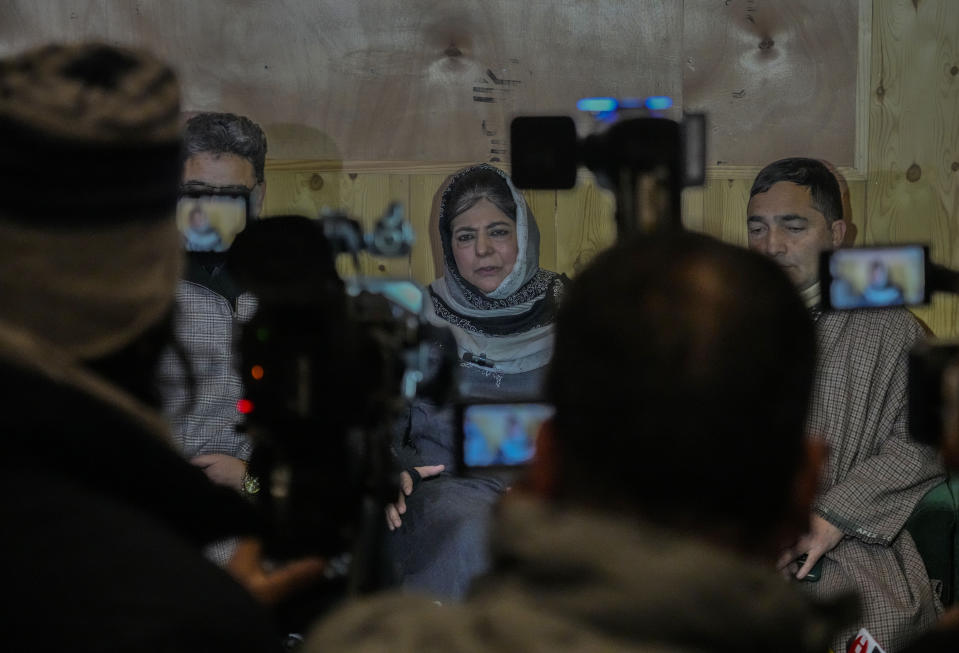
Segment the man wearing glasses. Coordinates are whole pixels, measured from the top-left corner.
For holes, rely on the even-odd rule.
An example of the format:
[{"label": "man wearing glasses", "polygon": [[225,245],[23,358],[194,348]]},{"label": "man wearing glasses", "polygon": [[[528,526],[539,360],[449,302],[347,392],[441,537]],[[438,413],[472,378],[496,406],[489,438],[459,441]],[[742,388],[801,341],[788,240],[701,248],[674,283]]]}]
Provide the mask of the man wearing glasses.
[{"label": "man wearing glasses", "polygon": [[[236,406],[243,390],[234,359],[237,347],[238,326],[251,318],[256,308],[256,298],[237,287],[225,267],[226,251],[189,252],[184,278],[179,282],[176,296],[177,310],[175,327],[178,346],[166,352],[160,364],[158,377],[165,410],[184,454],[214,482],[244,492],[257,492],[259,483],[245,472],[252,447],[248,437],[236,430],[240,416]],[[263,130],[248,118],[227,113],[201,113],[189,118],[184,129],[184,140],[181,197],[203,194],[246,198],[249,218],[257,218],[262,208],[265,186],[264,171],[267,142]],[[213,558],[225,563],[229,551],[213,552]]]}]

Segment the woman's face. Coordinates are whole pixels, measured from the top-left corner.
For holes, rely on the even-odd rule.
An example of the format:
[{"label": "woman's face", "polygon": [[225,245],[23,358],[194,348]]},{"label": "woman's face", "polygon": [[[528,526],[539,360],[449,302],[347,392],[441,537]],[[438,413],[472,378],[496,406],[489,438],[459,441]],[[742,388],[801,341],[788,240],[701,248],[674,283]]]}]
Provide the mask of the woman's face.
[{"label": "woman's face", "polygon": [[459,272],[465,280],[485,293],[494,291],[512,270],[517,258],[518,248],[515,222],[485,198],[472,207],[454,218],[451,223],[453,255]]}]

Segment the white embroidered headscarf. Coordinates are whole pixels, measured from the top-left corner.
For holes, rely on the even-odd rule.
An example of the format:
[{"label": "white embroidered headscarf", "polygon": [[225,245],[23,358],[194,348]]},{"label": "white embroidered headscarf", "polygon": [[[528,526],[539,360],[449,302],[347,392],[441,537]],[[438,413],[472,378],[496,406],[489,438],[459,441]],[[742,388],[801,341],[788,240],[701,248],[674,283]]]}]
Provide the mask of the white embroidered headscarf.
[{"label": "white embroidered headscarf", "polygon": [[[459,358],[469,364],[477,360],[479,366],[504,373],[520,373],[545,366],[551,356],[553,322],[557,306],[567,281],[566,277],[539,268],[539,231],[523,195],[517,190],[504,172],[488,164],[479,164],[460,171],[451,177],[443,192],[438,208],[438,226],[443,249],[444,277],[430,284],[431,304],[428,316],[435,324],[451,327],[457,342]],[[461,189],[478,175],[489,178],[491,174],[500,180],[515,204],[515,214],[507,215],[516,222],[518,253],[512,270],[492,292],[484,293],[464,279],[457,268],[452,251],[452,208]]]}]

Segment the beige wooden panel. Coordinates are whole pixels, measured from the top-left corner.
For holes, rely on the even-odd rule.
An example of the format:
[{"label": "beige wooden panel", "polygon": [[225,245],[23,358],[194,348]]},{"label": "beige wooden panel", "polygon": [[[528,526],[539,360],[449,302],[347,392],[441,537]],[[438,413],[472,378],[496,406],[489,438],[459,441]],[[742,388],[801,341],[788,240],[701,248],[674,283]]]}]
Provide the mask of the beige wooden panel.
[{"label": "beige wooden panel", "polygon": [[748,177],[725,178],[719,177],[711,177],[703,191],[703,231],[717,238],[730,243],[746,246],[746,211],[752,179]]},{"label": "beige wooden panel", "polygon": [[557,233],[556,229],[557,211],[556,191],[526,191],[525,195],[529,206],[536,220],[540,233],[540,267],[555,272],[557,268]]},{"label": "beige wooden panel", "polygon": [[683,190],[681,199],[682,205],[681,211],[683,224],[685,228],[692,231],[705,232],[705,224],[704,205],[705,191],[704,187],[694,187]]},{"label": "beige wooden panel", "polygon": [[608,247],[615,241],[616,233],[614,217],[614,202],[611,193],[596,186],[589,175],[582,175],[575,189],[556,192],[556,271],[574,275],[583,269],[596,254]]},{"label": "beige wooden panel", "polygon": [[710,164],[760,165],[785,156],[810,156],[849,166],[854,164],[856,124],[857,39],[859,14],[856,0],[725,0],[684,0],[683,96],[686,109],[708,112],[710,120]]},{"label": "beige wooden panel", "polygon": [[439,3],[432,0],[289,0],[279,3],[256,0],[207,1],[189,0],[5,0],[0,3],[0,55],[52,40],[97,39],[149,48],[178,67],[184,86],[184,107],[189,110],[229,110],[249,115],[267,128],[272,156],[287,159],[335,159],[375,161],[505,160],[507,121],[515,113],[571,112],[578,98],[589,95],[666,94],[681,99],[682,4],[657,0],[523,0],[451,0]]},{"label": "beige wooden panel", "polygon": [[312,171],[307,168],[302,168],[295,170],[274,170],[268,164],[266,172],[266,189],[263,212],[267,216],[290,214],[302,215],[313,218],[317,217],[324,208],[334,209],[342,205],[340,177],[344,174],[338,170],[324,169]]},{"label": "beige wooden panel", "polygon": [[[959,4],[950,0],[885,0],[874,3],[871,73],[868,215],[865,243],[931,242],[933,261],[959,268],[959,188],[959,42]],[[953,298],[939,296],[930,307],[915,311],[939,336],[959,336],[959,303]]]},{"label": "beige wooden panel", "polygon": [[422,174],[409,176],[409,217],[417,236],[417,244],[411,256],[411,274],[413,279],[422,284],[428,284],[442,274],[442,266],[434,260],[434,251],[431,245],[430,217],[435,194],[447,178],[447,174]]},{"label": "beige wooden panel", "polygon": [[[340,186],[341,208],[351,217],[359,220],[365,233],[371,232],[377,220],[382,217],[391,202],[398,201],[402,203],[405,209],[409,205],[408,196],[408,182],[405,176],[400,175],[401,179],[393,179],[394,175],[380,174],[345,173],[340,175]],[[410,278],[410,255],[396,259],[375,257],[363,252],[360,257],[360,273],[364,275],[387,276]],[[353,269],[349,262],[349,269]]]},{"label": "beige wooden panel", "polygon": [[[352,173],[330,169],[331,164],[316,163],[315,170],[305,170],[289,162],[268,165],[265,214],[294,213],[315,216],[325,207],[337,206],[363,221],[368,230],[390,201],[403,201],[416,233],[416,241],[410,259],[395,260],[363,258],[364,273],[412,278],[424,284],[431,282],[441,268],[441,253],[433,244],[435,225],[430,224],[430,214],[436,192],[447,177],[447,169],[459,168],[459,164],[435,166],[433,174],[420,167],[412,175],[402,168],[393,172],[381,165],[369,166],[367,171]],[[582,174],[580,186],[571,191],[529,191],[525,194],[539,226],[541,235],[540,263],[543,268],[574,275],[596,254],[615,240],[614,209],[612,197],[608,192],[595,186],[590,175]],[[683,190],[683,219],[686,227],[735,244],[745,245],[745,219],[749,188],[759,169],[752,167],[710,167],[707,186]],[[853,178],[848,184],[853,223],[848,244],[863,244],[867,180],[855,177],[855,171],[843,170]]]},{"label": "beige wooden panel", "polygon": [[849,207],[851,214],[851,225],[848,227],[844,246],[861,246],[865,237],[867,213],[866,209],[868,184],[866,180],[847,180]]},{"label": "beige wooden panel", "polygon": [[[333,170],[327,168],[313,171],[267,169],[267,190],[264,205],[264,216],[295,214],[316,218],[325,210],[338,210],[359,221],[366,232],[372,230],[375,223],[384,213],[391,202],[400,202],[406,210],[409,205],[409,183],[407,174],[365,173],[352,173]],[[364,253],[360,255],[361,274],[410,278],[410,256],[395,259],[376,257]],[[337,266],[342,274],[349,275],[355,273],[350,257],[340,257]]]}]

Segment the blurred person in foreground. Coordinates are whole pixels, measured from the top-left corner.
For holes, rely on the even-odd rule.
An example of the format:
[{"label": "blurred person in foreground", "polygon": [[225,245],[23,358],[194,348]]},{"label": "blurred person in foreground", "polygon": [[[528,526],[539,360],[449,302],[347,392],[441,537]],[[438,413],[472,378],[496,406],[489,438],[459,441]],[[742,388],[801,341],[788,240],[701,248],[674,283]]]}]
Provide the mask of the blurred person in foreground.
[{"label": "blurred person in foreground", "polygon": [[634,239],[601,255],[574,281],[557,317],[555,349],[547,383],[557,415],[540,433],[536,456],[526,483],[507,494],[497,513],[492,540],[493,571],[476,581],[466,602],[438,608],[426,597],[390,594],[348,606],[321,623],[308,640],[307,651],[347,650],[358,651],[708,651],[731,650],[825,651],[838,626],[850,619],[848,601],[816,606],[784,583],[773,567],[780,546],[806,528],[822,448],[802,436],[814,368],[814,328],[806,310],[783,271],[758,255],[698,235],[672,234]]},{"label": "blurred person in foreground", "polygon": [[[212,485],[200,470],[183,461],[158,410],[152,377],[160,352],[170,338],[174,292],[182,261],[174,214],[179,173],[179,88],[170,69],[146,54],[99,45],[51,46],[0,61],[0,142],[3,149],[0,202],[0,367],[4,380],[2,420],[5,444],[0,463],[0,517],[5,525],[0,554],[6,562],[4,588],[12,602],[0,627],[0,649],[15,651],[263,651],[275,648],[268,620],[252,597],[230,576],[203,558],[200,546],[225,535],[252,530],[246,504],[236,493]],[[48,174],[54,163],[62,174]]]},{"label": "blurred person in foreground", "polygon": [[907,409],[908,353],[923,337],[922,327],[906,308],[823,311],[818,265],[821,252],[841,246],[846,232],[839,184],[834,173],[821,161],[805,158],[788,158],[771,163],[760,172],[751,189],[747,215],[749,247],[769,257],[786,271],[802,296],[815,325],[818,354],[816,377],[807,428],[810,437],[822,439],[830,448],[813,507],[809,531],[790,545],[781,556],[780,565],[799,581],[819,564],[819,580],[799,583],[800,589],[822,598],[855,591],[862,599],[863,621],[840,634],[832,646],[842,651],[861,625],[888,651],[896,651],[935,621],[940,606],[914,542],[903,527],[924,494],[942,480],[943,471],[935,449],[915,442],[909,434]]}]

